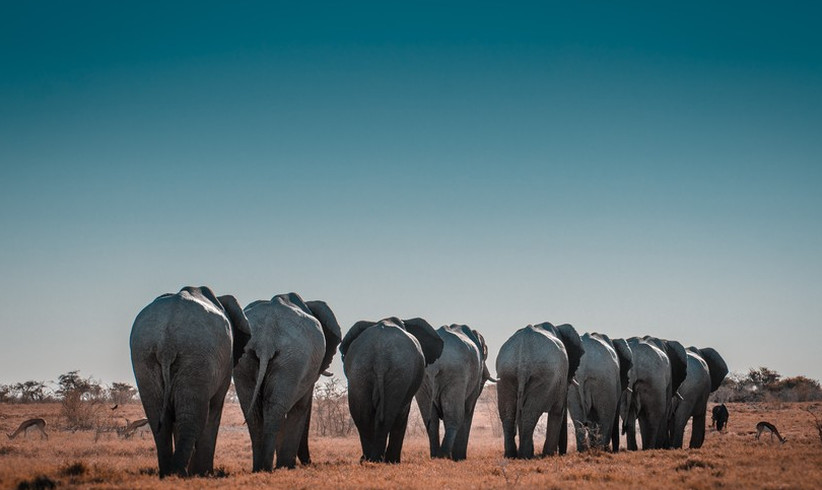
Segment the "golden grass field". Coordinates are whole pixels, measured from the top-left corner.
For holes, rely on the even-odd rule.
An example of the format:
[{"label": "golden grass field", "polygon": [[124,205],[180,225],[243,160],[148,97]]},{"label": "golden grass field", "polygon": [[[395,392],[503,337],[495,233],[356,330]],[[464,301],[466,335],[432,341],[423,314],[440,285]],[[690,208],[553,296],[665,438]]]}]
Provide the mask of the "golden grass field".
[{"label": "golden grass field", "polygon": [[[159,480],[156,475],[156,461],[151,433],[125,440],[112,433],[97,434],[93,431],[76,433],[60,430],[60,403],[0,405],[0,425],[5,432],[13,431],[22,420],[39,415],[48,420],[49,441],[44,440],[33,430],[25,437],[0,442],[0,489],[31,485],[42,475],[62,487],[103,488],[235,488],[255,486],[286,488],[576,488],[822,488],[822,443],[809,409],[822,416],[821,403],[785,403],[729,404],[730,422],[724,434],[709,429],[703,449],[663,450],[611,453],[600,452],[576,453],[570,440],[569,455],[526,461],[503,460],[501,438],[493,428],[490,410],[478,410],[467,460],[459,463],[428,458],[427,440],[416,421],[406,441],[401,465],[359,464],[360,445],[355,434],[345,438],[313,437],[311,441],[313,465],[265,474],[252,474],[250,442],[238,404],[226,403],[215,462],[220,477]],[[754,439],[754,425],[762,419],[774,423],[789,441],[783,445],[765,435],[759,442]],[[126,418],[133,420],[143,416],[140,404],[129,404],[105,416],[113,423],[124,425]],[[541,438],[534,442],[541,448]]]}]

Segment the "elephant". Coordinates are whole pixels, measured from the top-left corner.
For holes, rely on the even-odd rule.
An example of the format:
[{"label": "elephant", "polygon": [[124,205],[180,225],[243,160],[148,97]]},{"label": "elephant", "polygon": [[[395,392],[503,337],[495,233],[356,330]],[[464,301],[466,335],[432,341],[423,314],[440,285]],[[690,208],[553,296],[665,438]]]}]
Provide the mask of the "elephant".
[{"label": "elephant", "polygon": [[242,351],[241,347],[250,336],[250,326],[235,297],[229,295],[216,297],[209,287],[185,287],[175,294],[165,294],[158,297],[137,315],[130,334],[130,347],[132,364],[140,397],[154,437],[161,478],[174,474],[181,476],[208,474],[212,472],[215,447],[225,396],[230,384],[232,369]]},{"label": "elephant", "polygon": [[275,453],[277,457],[276,467],[295,468],[297,456],[303,464],[310,464],[308,434],[314,386],[319,377],[330,365],[341,337],[340,327],[331,309],[322,301],[304,301],[296,292],[274,296],[270,301],[260,300],[247,305],[244,310],[250,325],[251,335],[234,370],[234,377],[237,394],[244,413],[252,443],[253,471],[271,471]]},{"label": "elephant", "polygon": [[691,438],[689,448],[700,448],[704,441],[708,398],[710,394],[718,389],[729,370],[727,364],[717,351],[712,348],[699,349],[690,346],[686,351],[688,360],[687,377],[679,388],[681,398],[675,397],[673,401],[673,430],[671,436],[671,443],[674,448],[681,448],[683,444],[684,431],[689,419],[693,417]]},{"label": "elephant", "polygon": [[659,339],[647,336],[642,338],[635,337],[628,340],[632,355],[632,365],[629,371],[629,385],[622,397],[620,411],[623,421],[623,433],[627,434],[628,449],[637,450],[635,422],[639,420],[643,449],[666,448],[670,446],[669,435],[672,424],[672,397],[678,394],[678,388],[687,376],[687,356],[684,348],[679,342]]},{"label": "elephant", "polygon": [[627,342],[621,339],[611,340],[607,335],[595,333],[587,333],[580,337],[584,352],[575,375],[578,384],[568,387],[568,409],[574,423],[578,451],[582,451],[591,446],[607,449],[616,435],[613,448],[616,453],[619,447],[619,436],[618,429],[620,396],[627,385],[627,375],[631,365],[631,352]]},{"label": "elephant", "polygon": [[[492,379],[486,364],[488,350],[483,336],[465,325],[443,326],[436,331],[443,342],[443,352],[436,361],[426,367],[423,381],[415,396],[430,441],[430,453],[432,458],[450,458],[457,461],[466,459],[467,448],[475,406],[486,382]],[[440,419],[444,422],[445,433],[441,444],[439,439]]]},{"label": "elephant", "polygon": [[719,405],[715,405],[712,409],[712,427],[716,426],[716,430],[721,432],[726,425],[729,419],[729,411],[724,403]]},{"label": "elephant", "polygon": [[[542,455],[565,453],[567,444],[567,392],[579,365],[584,351],[579,335],[571,325],[565,324],[556,327],[548,322],[536,325],[529,325],[517,331],[503,344],[496,359],[498,407],[504,435],[504,457],[509,458],[531,459],[534,455],[533,432],[542,413],[548,412],[548,422]],[[519,434],[519,447],[514,439]]]},{"label": "elephant", "polygon": [[362,461],[399,463],[412,399],[422,383],[426,366],[436,362],[443,350],[443,341],[430,324],[421,318],[406,320],[390,317],[377,322],[361,321],[353,325],[339,346],[348,383],[348,400],[350,413],[359,433],[362,449]]}]

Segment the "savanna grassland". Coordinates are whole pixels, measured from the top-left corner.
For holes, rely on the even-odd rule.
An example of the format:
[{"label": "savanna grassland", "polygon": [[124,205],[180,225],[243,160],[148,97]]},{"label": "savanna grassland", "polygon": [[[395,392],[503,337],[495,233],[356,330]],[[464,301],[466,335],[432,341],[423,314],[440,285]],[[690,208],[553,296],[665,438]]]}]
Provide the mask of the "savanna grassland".
[{"label": "savanna grassland", "polygon": [[[411,422],[403,454],[403,461],[400,465],[359,464],[359,442],[355,432],[346,437],[312,437],[311,442],[313,465],[266,474],[251,474],[251,446],[238,404],[226,403],[215,461],[216,477],[182,480],[175,477],[160,481],[156,475],[156,461],[151,433],[142,432],[123,440],[114,432],[80,431],[60,430],[61,403],[0,404],[0,427],[10,433],[25,418],[39,416],[49,421],[49,439],[44,441],[34,429],[26,436],[0,442],[0,488],[39,488],[34,485],[52,482],[60,487],[107,488],[234,488],[257,486],[284,488],[495,488],[507,487],[539,488],[716,488],[822,488],[822,442],[810,411],[822,416],[821,403],[729,403],[730,421],[724,434],[709,429],[704,446],[697,450],[663,450],[611,453],[599,452],[575,453],[573,440],[568,455],[527,461],[503,460],[502,441],[490,407],[478,407],[467,460],[459,463],[428,458],[427,440],[418,421]],[[105,414],[109,428],[143,416],[140,404],[127,404]],[[773,422],[788,441],[784,445],[764,434],[760,442],[754,439],[754,425],[761,420]],[[541,447],[541,437],[535,442]]]}]

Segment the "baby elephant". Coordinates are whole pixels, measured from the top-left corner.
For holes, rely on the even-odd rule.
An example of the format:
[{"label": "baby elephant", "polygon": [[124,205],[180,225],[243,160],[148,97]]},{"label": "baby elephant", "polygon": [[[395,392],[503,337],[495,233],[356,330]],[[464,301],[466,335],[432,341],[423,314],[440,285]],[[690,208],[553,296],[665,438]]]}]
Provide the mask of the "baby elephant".
[{"label": "baby elephant", "polygon": [[724,403],[713,407],[712,412],[712,427],[715,426],[718,431],[722,431],[722,430],[727,424],[729,417],[729,413],[727,408]]}]

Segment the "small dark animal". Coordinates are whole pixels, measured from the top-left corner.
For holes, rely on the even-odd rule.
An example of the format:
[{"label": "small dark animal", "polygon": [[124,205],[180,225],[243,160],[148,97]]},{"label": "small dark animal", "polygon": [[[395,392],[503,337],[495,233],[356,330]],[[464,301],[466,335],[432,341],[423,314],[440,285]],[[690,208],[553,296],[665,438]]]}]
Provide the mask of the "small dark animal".
[{"label": "small dark animal", "polygon": [[714,427],[715,426],[718,431],[722,431],[722,430],[727,424],[729,417],[729,413],[727,408],[724,403],[713,407],[712,412],[712,421],[711,426]]},{"label": "small dark animal", "polygon": [[117,409],[119,406],[119,404],[116,404],[112,407],[111,408],[112,411]]},{"label": "small dark animal", "polygon": [[756,438],[758,441],[763,431],[769,431],[771,435],[771,441],[773,440],[773,436],[776,435],[780,442],[784,444],[787,439],[783,438],[779,433],[777,429],[774,425],[770,423],[765,421],[760,421],[756,426],[757,433],[756,434]]}]

